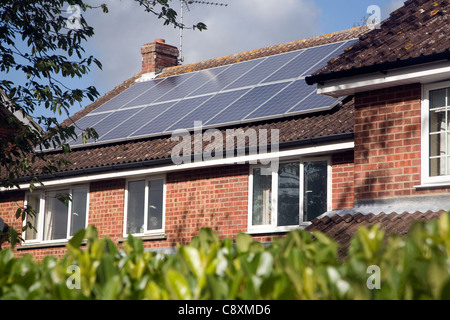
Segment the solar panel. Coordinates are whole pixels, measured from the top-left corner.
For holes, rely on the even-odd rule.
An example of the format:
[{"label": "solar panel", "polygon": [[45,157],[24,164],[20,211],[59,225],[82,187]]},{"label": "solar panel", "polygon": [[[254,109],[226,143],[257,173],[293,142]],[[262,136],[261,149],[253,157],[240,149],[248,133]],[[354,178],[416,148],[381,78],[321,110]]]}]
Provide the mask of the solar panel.
[{"label": "solar panel", "polygon": [[300,54],[302,54],[304,50],[300,50],[281,54],[273,56],[267,58],[263,58],[263,61],[259,64],[257,68],[253,68],[230,84],[224,89],[231,89],[244,87],[258,84],[269,75],[271,74]]},{"label": "solar panel", "polygon": [[169,127],[168,126],[167,131],[173,131],[178,129],[194,128],[194,121],[200,121],[204,124],[210,119],[225,109],[231,104],[238,99],[243,95],[251,89],[243,89],[239,90],[218,93],[201,105],[187,114],[182,116],[180,120],[179,120]]},{"label": "solar panel", "polygon": [[173,123],[173,119],[178,117],[180,114],[184,114],[197,106],[202,103],[210,97],[202,97],[182,100],[175,104],[169,109],[159,115],[148,122],[138,130],[137,130],[128,136],[133,137],[146,136],[158,133],[162,133]]},{"label": "solar panel", "polygon": [[[315,88],[306,84],[304,77],[325,64],[331,57],[336,56],[345,48],[353,44],[358,39],[297,50],[224,66],[157,79],[137,83],[78,121],[76,132],[80,135],[82,128],[93,127],[99,134],[98,142],[105,142],[149,136],[164,133],[168,134],[177,129],[193,129],[195,121],[201,121],[203,125],[209,127],[276,117],[331,108],[337,100],[326,96],[318,95]],[[82,142],[78,139],[70,143],[77,146]]]},{"label": "solar panel", "polygon": [[269,100],[249,114],[245,119],[253,119],[271,117],[284,114],[293,107],[300,101],[304,100],[304,99],[317,90],[314,87],[307,85],[305,81],[302,79],[294,81],[288,85],[285,89],[281,91],[275,96]]},{"label": "solar panel", "polygon": [[315,65],[340,47],[342,43],[333,44],[310,48],[303,51],[303,53],[297,56],[263,81],[264,83],[282,80],[292,78],[296,78],[303,75]]},{"label": "solar panel", "polygon": [[252,89],[220,113],[213,117],[213,118],[206,122],[206,125],[212,125],[240,121],[245,118],[245,116],[252,112],[253,110],[261,105],[269,99],[275,95],[281,90],[289,84],[285,82],[283,83],[278,83],[265,86],[256,87]]},{"label": "solar panel", "polygon": [[98,108],[90,114],[94,114],[108,111],[112,111],[116,110],[120,108],[142,94],[146,91],[150,89],[160,82],[161,80],[157,81],[148,82],[150,81],[137,83],[132,86],[126,90],[114,97]]},{"label": "solar panel", "polygon": [[133,112],[132,116],[126,119],[123,119],[124,121],[114,128],[103,137],[99,137],[101,141],[104,141],[129,137],[132,133],[138,130],[157,117],[165,111],[172,107],[177,102],[165,102],[167,103],[156,104],[142,108],[139,112]]},{"label": "solar panel", "polygon": [[224,71],[219,74],[204,85],[199,88],[190,94],[188,96],[193,96],[207,94],[220,91],[237,78],[241,75],[257,65],[257,64],[261,63],[261,59],[256,59],[248,61],[238,63],[232,65]]}]

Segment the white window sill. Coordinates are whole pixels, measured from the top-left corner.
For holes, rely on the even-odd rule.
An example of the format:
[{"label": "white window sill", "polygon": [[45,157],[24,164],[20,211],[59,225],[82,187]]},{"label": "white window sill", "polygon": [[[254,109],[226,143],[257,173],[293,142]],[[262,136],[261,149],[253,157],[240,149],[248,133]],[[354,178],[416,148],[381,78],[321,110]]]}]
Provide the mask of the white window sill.
[{"label": "white window sill", "polygon": [[421,185],[417,185],[413,186],[414,188],[419,189],[429,188],[442,187],[450,187],[450,180],[449,182],[445,182],[427,183],[422,183]]},{"label": "white window sill", "polygon": [[[167,235],[164,233],[157,233],[153,234],[132,234],[133,237],[141,239],[145,241],[146,240],[165,240],[167,239]],[[119,243],[127,241],[128,237],[128,235],[124,237],[119,239],[118,240]]]},{"label": "white window sill", "polygon": [[[62,247],[66,246],[69,242],[69,240],[67,239],[62,239],[64,240],[60,240],[41,242],[22,242],[20,246],[16,246],[17,250],[38,249],[43,248],[58,247]],[[82,242],[85,243],[85,241]]]},{"label": "white window sill", "polygon": [[304,229],[310,225],[312,224],[309,222],[304,222],[297,226],[292,226],[273,228],[264,228],[252,229],[250,228],[246,233],[251,235],[272,234],[287,233],[294,230],[300,230]]}]

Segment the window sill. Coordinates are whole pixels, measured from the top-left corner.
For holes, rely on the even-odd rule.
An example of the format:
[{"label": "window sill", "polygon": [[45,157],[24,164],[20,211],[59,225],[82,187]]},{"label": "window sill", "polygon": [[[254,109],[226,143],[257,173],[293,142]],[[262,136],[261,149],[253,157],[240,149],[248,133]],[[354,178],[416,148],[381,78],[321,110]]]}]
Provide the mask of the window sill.
[{"label": "window sill", "polygon": [[266,234],[270,235],[279,234],[284,234],[294,230],[302,230],[312,224],[309,222],[304,222],[297,226],[284,227],[280,228],[276,228],[252,229],[248,230],[246,233],[250,235],[262,235]]},{"label": "window sill", "polygon": [[[69,240],[65,239],[64,240],[52,242],[44,242],[22,243],[21,245],[16,247],[17,250],[39,249],[57,247],[62,247],[66,246],[69,242]],[[86,240],[81,243],[86,244]]]},{"label": "window sill", "polygon": [[429,183],[418,185],[412,186],[417,189],[433,188],[450,187],[450,182],[440,182],[438,183]]},{"label": "window sill", "polygon": [[[133,237],[141,239],[144,241],[149,240],[147,241],[154,240],[166,240],[168,235],[160,233],[162,234],[156,234],[132,235]],[[119,243],[127,241],[128,237],[124,237],[119,239],[118,240]]]}]

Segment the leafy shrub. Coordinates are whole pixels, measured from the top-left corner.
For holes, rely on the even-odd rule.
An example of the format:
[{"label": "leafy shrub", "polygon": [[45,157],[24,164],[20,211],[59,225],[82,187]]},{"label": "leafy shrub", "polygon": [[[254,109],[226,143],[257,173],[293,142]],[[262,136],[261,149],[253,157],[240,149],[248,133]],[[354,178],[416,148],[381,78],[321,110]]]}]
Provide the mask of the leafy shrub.
[{"label": "leafy shrub", "polygon": [[[351,240],[347,258],[342,262],[338,257],[338,244],[322,233],[311,233],[301,230],[293,231],[266,247],[246,234],[239,234],[233,241],[227,238],[222,240],[210,229],[202,229],[189,245],[179,246],[176,254],[170,255],[145,251],[142,240],[130,236],[120,249],[108,238],[99,239],[95,228],[91,226],[75,235],[69,242],[66,255],[62,258],[48,256],[39,262],[33,260],[31,256],[15,257],[10,249],[0,251],[0,298],[5,299],[212,299],[243,299],[247,300],[264,299],[450,299],[450,216],[444,213],[439,220],[426,223],[416,222],[406,237],[394,235],[387,237],[378,225],[368,228],[362,226]],[[379,270],[379,274],[372,273],[371,265],[374,271]],[[82,239],[88,240],[84,246]]]}]

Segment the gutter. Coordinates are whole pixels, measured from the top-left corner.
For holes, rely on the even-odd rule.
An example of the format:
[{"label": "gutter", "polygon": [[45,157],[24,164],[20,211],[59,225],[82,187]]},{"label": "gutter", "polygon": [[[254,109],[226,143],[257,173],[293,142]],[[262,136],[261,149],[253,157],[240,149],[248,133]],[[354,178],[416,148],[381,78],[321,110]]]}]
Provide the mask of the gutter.
[{"label": "gutter", "polygon": [[[147,160],[143,161],[108,165],[100,167],[95,167],[65,171],[57,172],[53,174],[49,174],[36,176],[40,181],[45,182],[45,180],[68,178],[76,176],[83,176],[102,173],[118,172],[126,170],[141,169],[166,165],[173,164],[172,160],[169,156],[168,158]],[[279,145],[279,149],[286,149],[329,142],[335,142],[341,140],[353,140],[354,136],[353,132],[348,133],[344,133],[326,136],[317,137],[299,140],[282,142]],[[25,177],[19,180],[19,183],[29,183],[34,177]],[[239,154],[237,153],[243,149],[234,149],[234,155]],[[226,150],[222,150],[222,157],[226,158]],[[250,152],[247,146],[244,150],[246,155]],[[191,155],[191,162],[193,163],[196,155]]]},{"label": "gutter", "polygon": [[450,60],[450,51],[446,51],[440,53],[412,58],[405,60],[398,60],[390,62],[357,68],[350,69],[322,74],[315,75],[306,77],[305,80],[308,85],[312,85],[317,83],[322,84],[327,81],[332,80],[355,76],[364,74],[377,72],[386,73],[387,70],[400,68],[413,66],[443,60]]}]

